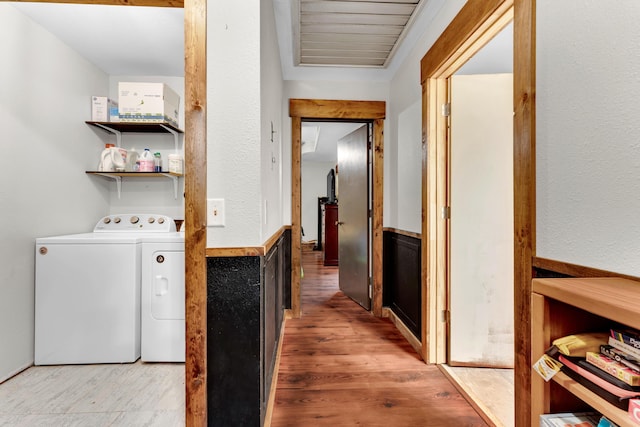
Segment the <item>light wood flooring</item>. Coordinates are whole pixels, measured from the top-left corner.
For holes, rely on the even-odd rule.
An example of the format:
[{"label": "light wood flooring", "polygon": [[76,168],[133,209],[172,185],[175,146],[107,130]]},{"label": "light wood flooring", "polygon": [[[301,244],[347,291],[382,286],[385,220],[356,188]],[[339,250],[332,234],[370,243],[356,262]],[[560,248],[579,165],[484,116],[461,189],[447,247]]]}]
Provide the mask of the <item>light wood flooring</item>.
[{"label": "light wood flooring", "polygon": [[453,367],[441,365],[445,371],[462,389],[464,394],[470,398],[474,403],[491,421],[497,427],[515,427],[514,395],[514,369],[501,369],[466,367]]},{"label": "light wood flooring", "polygon": [[414,350],[389,320],[374,317],[339,291],[336,268],[322,266],[320,252],[303,252],[304,278],[302,282],[302,318],[288,320],[285,329],[271,427],[294,426],[413,426],[444,427],[483,426],[487,425],[444,375],[436,366],[424,364]]},{"label": "light wood flooring", "polygon": [[39,366],[30,368],[0,385],[0,426],[48,427],[67,426],[72,427],[135,426],[172,427],[184,426],[185,408],[184,364],[147,364],[139,362],[132,364]]}]

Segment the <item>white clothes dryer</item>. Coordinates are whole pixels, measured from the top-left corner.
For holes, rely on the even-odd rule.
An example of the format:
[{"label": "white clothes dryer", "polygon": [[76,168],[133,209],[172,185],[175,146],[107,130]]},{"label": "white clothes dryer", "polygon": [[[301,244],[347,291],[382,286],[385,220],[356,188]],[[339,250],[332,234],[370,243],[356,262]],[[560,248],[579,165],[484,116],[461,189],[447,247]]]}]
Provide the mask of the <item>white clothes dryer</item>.
[{"label": "white clothes dryer", "polygon": [[152,233],[142,237],[141,257],[142,261],[141,306],[141,360],[145,362],[185,362],[185,273],[184,250],[184,232],[171,232],[169,233]]},{"label": "white clothes dryer", "polygon": [[123,363],[134,362],[140,358],[141,344],[140,309],[141,267],[141,236],[150,233],[175,231],[175,221],[163,216],[142,214],[108,215],[101,219],[90,233],[40,238],[36,239],[35,308],[35,348],[34,361],[36,365],[105,363]]}]

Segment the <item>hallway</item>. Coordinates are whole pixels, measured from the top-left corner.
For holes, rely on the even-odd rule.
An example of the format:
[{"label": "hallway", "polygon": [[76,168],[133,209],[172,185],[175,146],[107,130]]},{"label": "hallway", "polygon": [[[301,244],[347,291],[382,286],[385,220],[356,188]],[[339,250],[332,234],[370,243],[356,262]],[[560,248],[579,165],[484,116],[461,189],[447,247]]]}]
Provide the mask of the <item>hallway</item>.
[{"label": "hallway", "polygon": [[338,291],[338,267],[323,267],[321,252],[303,252],[302,257],[304,272],[302,283],[302,319],[288,319],[286,323],[271,426],[352,426],[356,425],[379,426],[427,426],[431,427],[464,426],[485,426],[485,423],[436,366],[425,364],[388,319],[376,318]]}]

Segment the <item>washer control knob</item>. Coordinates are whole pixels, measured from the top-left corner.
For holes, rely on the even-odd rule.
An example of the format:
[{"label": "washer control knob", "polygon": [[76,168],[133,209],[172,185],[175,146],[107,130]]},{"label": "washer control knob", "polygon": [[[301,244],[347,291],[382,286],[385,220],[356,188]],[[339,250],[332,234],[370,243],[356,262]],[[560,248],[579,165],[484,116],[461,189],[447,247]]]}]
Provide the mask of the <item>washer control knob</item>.
[{"label": "washer control knob", "polygon": [[103,223],[105,224],[109,224],[111,222],[111,218],[110,217],[106,217],[103,219]]},{"label": "washer control knob", "polygon": [[166,260],[165,259],[163,255],[158,255],[156,258],[156,262],[161,264],[162,263]]},{"label": "washer control knob", "polygon": [[133,224],[137,224],[139,222],[139,218],[137,216],[133,216],[130,218],[130,222]]},{"label": "washer control knob", "polygon": [[160,217],[159,219],[158,217],[158,222],[159,224],[163,224],[165,221],[166,220],[162,217]]},{"label": "washer control knob", "polygon": [[121,221],[120,217],[116,217],[112,220],[117,224],[119,224]]},{"label": "washer control knob", "polygon": [[155,218],[151,217],[149,217],[148,220],[149,224],[153,224],[155,222]]}]

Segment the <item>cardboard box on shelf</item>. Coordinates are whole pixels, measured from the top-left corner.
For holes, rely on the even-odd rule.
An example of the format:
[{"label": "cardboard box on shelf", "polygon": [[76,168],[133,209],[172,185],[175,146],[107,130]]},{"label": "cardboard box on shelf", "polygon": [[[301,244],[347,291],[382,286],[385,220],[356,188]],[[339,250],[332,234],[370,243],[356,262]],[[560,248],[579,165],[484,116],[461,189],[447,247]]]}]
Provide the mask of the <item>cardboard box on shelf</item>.
[{"label": "cardboard box on shelf", "polygon": [[105,96],[92,96],[91,99],[92,108],[91,119],[92,121],[101,122],[106,122],[110,121],[110,112],[114,107],[117,111],[118,106],[117,102]]},{"label": "cardboard box on shelf", "polygon": [[178,127],[179,119],[179,106],[180,96],[167,85],[163,83],[135,82],[119,82],[118,90],[119,98],[119,117],[121,122],[142,122],[157,123],[168,122]]}]

